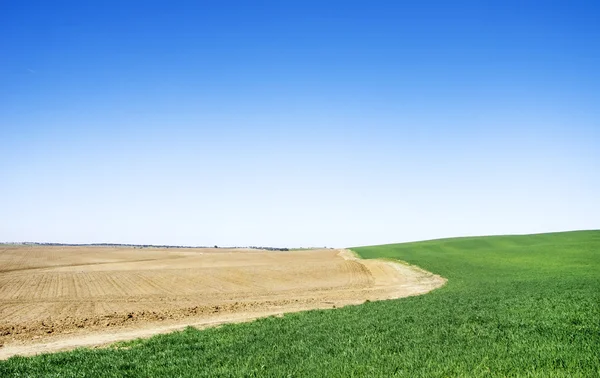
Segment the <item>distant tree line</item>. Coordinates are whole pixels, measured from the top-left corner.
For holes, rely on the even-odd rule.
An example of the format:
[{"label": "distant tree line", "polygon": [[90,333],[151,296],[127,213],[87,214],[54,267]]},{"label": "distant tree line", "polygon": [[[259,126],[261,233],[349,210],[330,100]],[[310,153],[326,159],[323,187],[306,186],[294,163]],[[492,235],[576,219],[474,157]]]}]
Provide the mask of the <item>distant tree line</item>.
[{"label": "distant tree line", "polygon": [[12,242],[10,243],[0,243],[1,244],[29,245],[48,246],[78,246],[82,247],[87,246],[93,246],[116,247],[129,247],[152,248],[208,248],[205,246],[187,246],[165,245],[141,244],[132,244],[110,243],[63,243],[41,242]]},{"label": "distant tree line", "polygon": [[256,249],[274,251],[289,251],[289,248],[285,248],[269,247],[263,247],[251,246],[247,248]]},{"label": "distant tree line", "polygon": [[[187,246],[165,245],[141,244],[131,244],[109,243],[89,243],[85,244],[79,243],[63,243],[41,242],[14,242],[8,243],[0,243],[1,244],[27,245],[48,246],[77,246],[81,247],[90,246],[115,247],[151,248],[180,248],[184,249],[195,248],[210,248],[206,246]],[[251,247],[220,247],[223,248],[229,248],[233,249],[240,248],[245,248],[275,251],[289,251],[289,248],[267,247],[249,246]],[[219,248],[216,244],[213,248]]]}]

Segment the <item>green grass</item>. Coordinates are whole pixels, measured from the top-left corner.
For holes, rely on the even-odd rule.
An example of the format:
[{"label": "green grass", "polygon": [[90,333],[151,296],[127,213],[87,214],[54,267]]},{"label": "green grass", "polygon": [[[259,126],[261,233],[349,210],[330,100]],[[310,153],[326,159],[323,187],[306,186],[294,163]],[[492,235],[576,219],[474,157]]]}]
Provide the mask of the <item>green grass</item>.
[{"label": "green grass", "polygon": [[447,285],[426,295],[397,300],[367,303],[335,310],[313,311],[200,331],[191,328],[181,332],[122,344],[120,349],[84,350],[26,358],[16,357],[0,363],[0,376],[104,377],[111,376],[274,376],[278,377],[297,376],[381,376],[431,377],[436,376],[499,376],[600,377],[600,231],[575,232],[537,235],[461,238],[353,249],[366,259],[382,257],[400,259],[446,277]]}]

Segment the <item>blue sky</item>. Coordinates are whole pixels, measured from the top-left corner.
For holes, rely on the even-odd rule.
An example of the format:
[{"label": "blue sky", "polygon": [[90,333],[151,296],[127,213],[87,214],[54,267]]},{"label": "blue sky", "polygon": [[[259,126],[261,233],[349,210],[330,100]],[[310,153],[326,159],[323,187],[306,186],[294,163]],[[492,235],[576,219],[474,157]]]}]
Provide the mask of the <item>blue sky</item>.
[{"label": "blue sky", "polygon": [[600,228],[600,27],[598,2],[558,1],[277,1],[271,2],[197,1],[3,1],[0,10],[0,241],[103,242],[203,245],[350,246],[467,235],[521,233]]}]

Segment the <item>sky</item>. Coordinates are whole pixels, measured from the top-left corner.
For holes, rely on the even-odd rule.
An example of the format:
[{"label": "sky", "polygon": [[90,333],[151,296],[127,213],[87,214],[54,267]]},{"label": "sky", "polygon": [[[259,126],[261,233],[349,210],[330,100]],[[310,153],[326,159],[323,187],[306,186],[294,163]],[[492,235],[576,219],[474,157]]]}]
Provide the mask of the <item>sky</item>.
[{"label": "sky", "polygon": [[596,1],[127,1],[4,1],[0,2],[0,241],[245,246],[346,247],[470,235],[513,234],[600,228],[600,4]]}]

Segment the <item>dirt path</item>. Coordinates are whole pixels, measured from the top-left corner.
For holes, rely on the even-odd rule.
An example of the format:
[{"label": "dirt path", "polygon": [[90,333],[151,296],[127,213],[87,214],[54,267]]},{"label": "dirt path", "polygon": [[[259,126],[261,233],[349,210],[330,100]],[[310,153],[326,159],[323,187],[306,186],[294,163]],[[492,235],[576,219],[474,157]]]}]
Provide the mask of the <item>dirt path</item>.
[{"label": "dirt path", "polygon": [[384,260],[361,260],[348,250],[318,250],[278,252],[232,249],[146,249],[86,247],[12,247],[0,253],[0,360],[15,355],[27,355],[101,345],[178,330],[190,325],[201,328],[227,323],[247,321],[261,317],[305,310],[332,308],[377,300],[392,299],[425,293],[444,284],[445,279],[415,267]]}]

